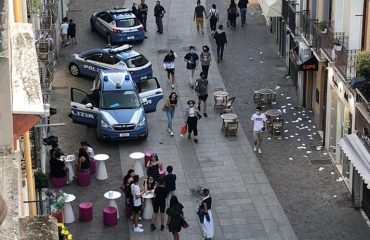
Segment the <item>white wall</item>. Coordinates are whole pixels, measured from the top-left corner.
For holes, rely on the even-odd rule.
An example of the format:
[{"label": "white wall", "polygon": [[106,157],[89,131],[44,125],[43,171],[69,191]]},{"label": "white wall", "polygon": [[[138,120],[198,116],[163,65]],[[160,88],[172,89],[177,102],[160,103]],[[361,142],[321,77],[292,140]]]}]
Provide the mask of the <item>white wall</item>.
[{"label": "white wall", "polygon": [[351,0],[350,5],[350,13],[349,26],[348,33],[346,30],[346,35],[349,36],[349,49],[352,50],[356,50],[361,48],[362,27],[363,16],[363,0]]}]

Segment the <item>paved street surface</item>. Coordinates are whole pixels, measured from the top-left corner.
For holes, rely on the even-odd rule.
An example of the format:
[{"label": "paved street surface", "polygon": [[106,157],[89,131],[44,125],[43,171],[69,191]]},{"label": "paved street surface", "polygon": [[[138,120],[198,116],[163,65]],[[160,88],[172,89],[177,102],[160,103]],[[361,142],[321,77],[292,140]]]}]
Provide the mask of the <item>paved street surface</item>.
[{"label": "paved street surface", "polygon": [[[150,233],[148,220],[142,221],[145,233],[134,233],[123,213],[123,197],[118,203],[121,216],[117,226],[109,228],[103,226],[102,211],[107,204],[103,196],[106,191],[119,189],[122,177],[133,164],[128,155],[133,152],[155,150],[165,165],[173,164],[177,178],[178,197],[185,207],[185,216],[190,225],[189,229],[180,231],[180,239],[196,240],[201,238],[201,229],[194,213],[201,200],[195,192],[200,187],[209,187],[213,198],[213,208],[215,227],[215,240],[233,239],[290,239],[324,239],[368,239],[369,231],[359,212],[351,207],[348,193],[343,182],[337,182],[339,175],[332,165],[312,165],[308,159],[330,159],[322,151],[313,151],[309,154],[304,153],[320,143],[320,139],[311,126],[312,140],[307,136],[307,129],[300,131],[296,128],[297,123],[291,123],[299,114],[311,117],[311,113],[297,107],[293,88],[289,79],[284,78],[286,71],[282,61],[276,54],[276,49],[261,14],[254,5],[249,8],[248,23],[246,27],[235,32],[227,31],[229,41],[222,64],[211,62],[209,91],[211,95],[214,87],[225,87],[231,96],[237,96],[235,109],[244,130],[239,128],[237,141],[226,140],[220,133],[221,121],[219,114],[213,111],[211,96],[208,103],[208,119],[202,118],[199,123],[199,145],[180,137],[178,130],[184,121],[182,112],[189,98],[195,98],[195,93],[189,88],[183,58],[189,45],[195,45],[199,50],[205,43],[215,50],[214,41],[207,36],[209,31],[203,35],[197,33],[192,18],[195,1],[170,0],[161,2],[167,11],[164,21],[165,34],[157,36],[153,14],[154,1],[148,1],[149,8],[147,40],[135,47],[153,63],[154,75],[159,78],[166,98],[171,91],[162,63],[166,51],[172,48],[179,56],[176,68],[176,90],[180,97],[180,103],[176,111],[174,122],[175,135],[172,139],[168,134],[165,114],[161,111],[162,103],[157,106],[158,112],[149,114],[149,138],[145,141],[136,141],[112,143],[97,142],[94,129],[72,123],[68,117],[70,101],[70,88],[75,87],[87,91],[91,88],[92,80],[85,78],[72,78],[67,69],[68,55],[82,50],[105,46],[105,40],[90,31],[89,18],[92,12],[122,4],[122,1],[75,0],[70,3],[68,16],[77,23],[77,45],[62,49],[57,65],[52,103],[58,110],[58,114],[52,117],[52,122],[65,122],[67,126],[52,128],[52,134],[59,136],[60,147],[67,153],[76,153],[82,140],[86,140],[92,144],[96,153],[107,153],[110,157],[107,166],[109,179],[104,181],[92,180],[90,187],[82,188],[73,183],[63,189],[78,196],[72,205],[78,219],[78,202],[91,201],[94,205],[94,220],[89,223],[74,222],[68,225],[76,239],[173,239],[167,230]],[[255,106],[251,98],[252,90],[280,85],[277,107],[286,106],[288,112],[283,116],[289,123],[285,126],[289,131],[281,141],[265,135],[264,153],[256,157],[250,145],[251,135],[251,124],[249,120]],[[304,142],[308,149],[296,149]],[[223,7],[223,1],[216,0],[216,4]],[[295,133],[302,134],[300,143]],[[126,2],[125,6],[131,6],[132,2]],[[318,167],[324,167],[324,171],[318,171]]]},{"label": "paved street surface", "polygon": [[[218,66],[226,87],[231,96],[237,96],[235,103],[235,111],[241,119],[242,126],[251,144],[252,142],[252,124],[249,119],[255,108],[252,97],[254,90],[262,88],[274,88],[278,85],[277,103],[274,108],[286,109],[284,126],[285,132],[282,140],[276,139],[269,134],[264,134],[263,153],[258,158],[298,238],[302,240],[333,239],[344,239],[349,240],[370,239],[370,232],[359,210],[354,209],[350,201],[351,197],[335,166],[330,163],[330,157],[326,151],[315,149],[323,144],[313,124],[312,112],[298,106],[295,90],[290,78],[286,78],[287,70],[284,64],[285,59],[278,57],[273,35],[269,31],[269,27],[265,26],[265,20],[255,0],[252,0],[248,6],[247,26],[243,28],[240,27],[240,18],[237,19],[237,31],[227,31],[229,44],[226,48],[224,62]],[[229,1],[215,1],[221,12],[226,12]],[[207,7],[209,10],[211,2],[207,2]],[[215,45],[212,40],[212,49],[215,50]],[[299,117],[303,121],[296,121]],[[222,23],[227,22],[223,18]]]}]

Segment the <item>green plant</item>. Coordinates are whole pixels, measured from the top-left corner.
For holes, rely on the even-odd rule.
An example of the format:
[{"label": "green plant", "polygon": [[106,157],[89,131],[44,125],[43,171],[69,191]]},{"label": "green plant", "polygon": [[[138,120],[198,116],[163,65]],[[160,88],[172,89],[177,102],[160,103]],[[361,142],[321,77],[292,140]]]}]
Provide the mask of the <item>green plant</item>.
[{"label": "green plant", "polygon": [[333,45],[338,45],[336,46],[342,45],[340,40],[338,38],[334,38],[332,41]]},{"label": "green plant", "polygon": [[357,54],[356,65],[356,73],[360,75],[362,75],[368,78],[370,77],[370,52],[368,51],[362,51]]},{"label": "green plant", "polygon": [[323,21],[322,21],[318,23],[318,29],[321,31],[325,31],[327,28],[327,23]]},{"label": "green plant", "polygon": [[68,228],[63,224],[62,223],[58,223],[58,228],[59,238],[62,239],[63,239],[63,237],[67,240],[73,240],[73,237]]},{"label": "green plant", "polygon": [[49,200],[50,204],[51,212],[56,212],[61,210],[64,206],[65,200],[65,196],[63,191],[62,190],[48,189],[43,189],[44,192],[46,196]]},{"label": "green plant", "polygon": [[46,174],[45,174],[40,170],[38,170],[38,171],[34,173],[35,181],[35,188],[38,190],[40,190],[44,188],[48,188],[50,186],[48,178]]}]

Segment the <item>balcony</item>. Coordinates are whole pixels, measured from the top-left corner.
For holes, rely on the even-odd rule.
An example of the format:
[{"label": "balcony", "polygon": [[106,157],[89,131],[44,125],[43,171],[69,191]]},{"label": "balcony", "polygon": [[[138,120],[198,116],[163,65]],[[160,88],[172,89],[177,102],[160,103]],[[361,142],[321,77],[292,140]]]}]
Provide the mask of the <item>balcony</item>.
[{"label": "balcony", "polygon": [[335,61],[334,65],[339,72],[342,76],[342,77],[348,81],[356,77],[356,71],[355,67],[356,63],[357,50],[348,50],[346,46],[345,46],[342,41],[342,49],[339,51],[335,51]]},{"label": "balcony", "polygon": [[289,2],[288,13],[288,24],[289,28],[294,36],[296,36],[300,34],[300,28],[301,16],[301,12],[297,11],[296,10],[296,4],[293,2]]},{"label": "balcony", "polygon": [[357,97],[357,101],[363,104],[370,115],[370,81],[367,85],[366,83],[365,86],[356,89]]},{"label": "balcony", "polygon": [[310,12],[309,10],[305,10],[303,11],[302,11],[301,15],[300,24],[301,22],[300,29],[302,35],[306,40],[308,44],[308,45],[312,46],[315,32],[315,25],[319,24],[317,19],[311,19],[310,16]]}]

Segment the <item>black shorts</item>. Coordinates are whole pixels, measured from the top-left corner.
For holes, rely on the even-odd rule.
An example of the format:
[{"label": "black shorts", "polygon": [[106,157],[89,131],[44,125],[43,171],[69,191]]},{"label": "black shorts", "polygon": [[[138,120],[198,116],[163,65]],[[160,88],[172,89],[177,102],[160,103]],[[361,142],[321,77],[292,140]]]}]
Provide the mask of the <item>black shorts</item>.
[{"label": "black shorts", "polygon": [[165,212],[166,202],[164,201],[160,203],[158,203],[155,201],[153,201],[153,211],[154,213],[158,213],[158,212],[160,208],[160,212],[163,213]]},{"label": "black shorts", "polygon": [[208,94],[204,94],[206,95],[199,95],[198,98],[200,101],[206,101],[208,97]]},{"label": "black shorts", "polygon": [[170,74],[174,74],[175,73],[175,69],[174,68],[172,69],[166,69],[166,71]]},{"label": "black shorts", "polygon": [[142,210],[142,205],[138,206],[133,206],[133,211],[136,213],[140,213]]},{"label": "black shorts", "polygon": [[71,38],[75,38],[76,34],[77,33],[68,33],[67,36]]}]

